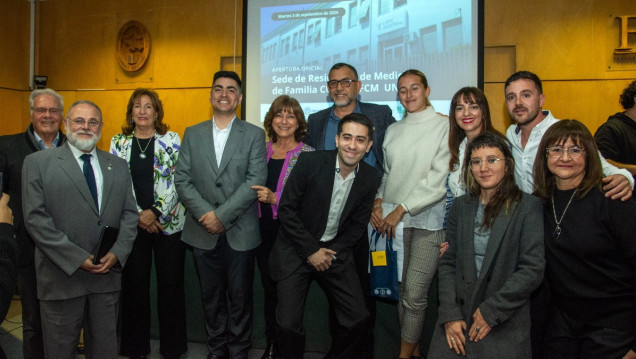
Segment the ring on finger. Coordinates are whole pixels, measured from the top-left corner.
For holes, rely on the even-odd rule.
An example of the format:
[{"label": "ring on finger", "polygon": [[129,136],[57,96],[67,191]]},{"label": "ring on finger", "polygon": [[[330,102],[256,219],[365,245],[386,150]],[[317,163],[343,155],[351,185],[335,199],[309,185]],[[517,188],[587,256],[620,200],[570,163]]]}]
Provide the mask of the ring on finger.
[{"label": "ring on finger", "polygon": [[479,332],[481,328],[479,327],[477,327],[475,328],[477,332]]},{"label": "ring on finger", "polygon": [[454,336],[453,338],[452,336],[450,339],[451,342],[454,342],[455,340]]}]

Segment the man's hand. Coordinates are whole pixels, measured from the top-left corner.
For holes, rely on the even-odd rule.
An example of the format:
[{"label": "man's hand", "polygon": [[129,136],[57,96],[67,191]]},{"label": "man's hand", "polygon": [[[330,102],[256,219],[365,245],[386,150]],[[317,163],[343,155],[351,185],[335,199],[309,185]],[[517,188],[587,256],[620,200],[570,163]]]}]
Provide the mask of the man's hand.
[{"label": "man's hand", "polygon": [[153,211],[149,209],[139,212],[139,221],[138,226],[143,229],[151,233],[158,233],[163,231],[163,228]]},{"label": "man's hand", "polygon": [[225,228],[218,218],[216,216],[214,211],[210,211],[201,216],[199,221],[206,229],[210,233],[216,234],[224,232]]},{"label": "man's hand", "polygon": [[622,359],[636,359],[636,352],[630,349],[623,357]]},{"label": "man's hand", "polygon": [[13,218],[12,211],[8,206],[8,204],[10,197],[7,193],[2,193],[2,197],[0,199],[0,223],[4,223],[13,224]]},{"label": "man's hand", "polygon": [[92,263],[94,256],[92,255],[82,263],[81,268],[84,270],[89,272],[93,274],[105,274],[109,272],[110,268],[119,262],[113,252],[109,252],[101,258],[99,263],[96,265]]},{"label": "man's hand", "polygon": [[338,253],[330,249],[326,248],[320,248],[318,251],[311,255],[307,258],[307,262],[312,266],[313,266],[316,271],[324,271],[328,269],[332,265],[332,261],[336,258],[333,257]]},{"label": "man's hand", "polygon": [[469,336],[471,341],[478,342],[487,336],[491,330],[491,328],[485,320],[481,314],[479,307],[473,315],[473,324],[470,329]]},{"label": "man's hand", "polygon": [[619,198],[623,201],[625,201],[632,197],[632,188],[630,183],[628,179],[624,176],[619,174],[609,175],[601,180],[606,184],[602,187],[605,192],[605,197],[611,197],[612,200],[619,199]]},{"label": "man's hand", "polygon": [[464,347],[466,343],[466,339],[464,333],[466,329],[466,322],[462,320],[458,320],[445,323],[444,324],[445,331],[447,342],[449,349],[453,350],[459,355],[466,355]]}]

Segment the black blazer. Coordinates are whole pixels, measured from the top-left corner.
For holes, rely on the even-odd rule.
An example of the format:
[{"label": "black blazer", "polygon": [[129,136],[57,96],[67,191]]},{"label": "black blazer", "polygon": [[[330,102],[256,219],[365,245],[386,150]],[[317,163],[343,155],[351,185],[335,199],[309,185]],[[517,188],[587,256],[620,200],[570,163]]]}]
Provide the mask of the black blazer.
[{"label": "black blazer", "polygon": [[[3,191],[11,196],[9,204],[14,216],[14,224],[16,240],[18,247],[18,263],[22,266],[31,264],[34,260],[35,243],[27,232],[24,223],[22,211],[21,186],[21,177],[23,160],[26,156],[41,149],[33,134],[33,126],[30,124],[25,132],[11,135],[0,136],[0,170],[3,174]],[[59,136],[58,147],[64,144],[66,140],[66,136],[59,131]]]},{"label": "black blazer", "polygon": [[370,218],[373,202],[380,180],[373,168],[365,163],[361,162],[341,216],[336,237],[328,242],[319,242],[326,228],[334,180],[335,163],[337,150],[329,151],[303,152],[300,156],[285,186],[278,209],[278,216],[281,226],[270,255],[270,274],[276,282],[286,277],[301,265],[306,264],[306,259],[322,247],[326,247],[335,251],[339,260],[346,259],[366,229]]},{"label": "black blazer", "polygon": [[[385,136],[386,128],[396,121],[392,115],[392,112],[389,106],[358,102],[362,113],[368,117],[372,122],[374,127],[373,143],[372,150],[378,162],[376,168],[380,173],[384,173],[383,164],[384,154],[382,148],[382,144]],[[308,118],[308,129],[305,138],[303,142],[318,150],[324,150],[324,144],[326,128],[329,117],[332,111],[333,107],[328,108],[312,114]]]}]

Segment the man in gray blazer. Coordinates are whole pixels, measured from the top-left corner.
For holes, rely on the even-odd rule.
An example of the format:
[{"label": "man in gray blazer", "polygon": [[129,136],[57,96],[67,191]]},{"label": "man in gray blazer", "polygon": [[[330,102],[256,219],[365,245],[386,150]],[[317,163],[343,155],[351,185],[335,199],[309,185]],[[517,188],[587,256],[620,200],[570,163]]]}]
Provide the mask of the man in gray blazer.
[{"label": "man in gray blazer", "polygon": [[[138,214],[133,194],[127,162],[108,153],[97,150],[95,146],[101,134],[102,122],[101,110],[93,103],[88,101],[76,101],[69,109],[64,122],[68,141],[62,146],[51,150],[35,152],[25,158],[22,173],[22,200],[25,225],[36,244],[35,263],[43,332],[45,358],[75,358],[80,331],[83,325],[87,358],[117,358],[117,320],[122,268],[131,250],[137,231]],[[97,264],[93,264],[93,256],[96,252],[101,232],[106,226],[119,228],[116,242]]]},{"label": "man in gray blazer", "polygon": [[252,317],[252,300],[254,265],[254,250],[260,243],[260,239],[256,192],[249,188],[254,185],[264,185],[266,177],[266,152],[264,131],[258,127],[236,118],[235,112],[242,98],[241,81],[236,72],[220,71],[215,74],[210,99],[214,112],[213,118],[186,129],[175,173],[175,184],[179,196],[188,211],[181,239],[192,247],[200,281],[208,339],[209,359],[224,358],[247,358],[251,345]]}]

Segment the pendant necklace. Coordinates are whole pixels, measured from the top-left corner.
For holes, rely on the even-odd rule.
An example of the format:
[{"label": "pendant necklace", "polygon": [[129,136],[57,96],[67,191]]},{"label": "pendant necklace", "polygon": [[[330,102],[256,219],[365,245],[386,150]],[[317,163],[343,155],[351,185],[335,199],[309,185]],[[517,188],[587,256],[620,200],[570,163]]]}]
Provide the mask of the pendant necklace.
[{"label": "pendant necklace", "polygon": [[556,227],[553,233],[554,240],[558,239],[561,233],[561,229],[560,224],[562,221],[566,212],[574,197],[577,191],[577,189],[575,189],[568,202],[560,218],[561,219],[557,219],[556,211],[554,201],[554,194],[551,198],[553,212],[555,223],[556,221]]},{"label": "pendant necklace", "polygon": [[138,137],[135,137],[139,148],[140,150],[139,158],[144,159],[147,157],[145,153],[145,152],[148,148],[151,142],[152,144],[154,137],[154,136],[150,138],[144,149],[143,150],[140,144],[139,139]]}]

